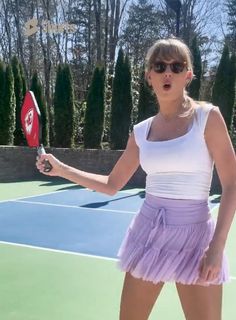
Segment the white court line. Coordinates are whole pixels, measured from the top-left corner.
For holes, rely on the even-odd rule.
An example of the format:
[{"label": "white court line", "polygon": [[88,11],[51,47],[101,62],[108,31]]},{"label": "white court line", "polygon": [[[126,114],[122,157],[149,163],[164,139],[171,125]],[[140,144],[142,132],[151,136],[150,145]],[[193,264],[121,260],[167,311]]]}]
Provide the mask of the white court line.
[{"label": "white court line", "polygon": [[[9,202],[25,203],[27,204],[38,205],[51,206],[69,208],[79,209],[90,210],[108,212],[121,213],[125,213],[134,214],[134,215],[138,213],[138,210],[136,211],[117,210],[113,209],[107,209],[95,208],[87,207],[72,205],[67,205],[51,203],[41,202],[30,201],[20,200],[9,200]],[[215,206],[209,210],[211,211],[215,209]]]},{"label": "white court line", "polygon": [[[50,192],[40,193],[42,194],[37,194],[29,196],[20,197],[6,200],[0,200],[0,203],[8,202],[12,201],[16,201],[26,199],[35,198],[43,196],[51,195],[56,193],[60,193],[72,191],[68,189],[64,190],[58,190]],[[88,191],[93,192],[93,190],[86,188],[80,188],[82,189],[78,189],[78,191]]]},{"label": "white court line", "polygon": [[40,202],[36,202],[20,200],[12,200],[9,202],[25,203],[35,205],[53,206],[57,207],[68,208],[80,209],[87,210],[101,211],[106,212],[124,213],[136,214],[138,212],[130,211],[126,211],[110,209],[105,209],[97,208],[85,207],[73,205],[66,205],[51,203]]},{"label": "white court line", "polygon": [[7,245],[15,246],[19,247],[23,247],[33,249],[50,252],[60,253],[70,255],[82,256],[83,257],[94,258],[102,260],[117,261],[118,261],[118,259],[106,257],[104,256],[91,255],[77,252],[60,250],[48,248],[41,247],[29,245],[23,244],[14,243],[10,242],[0,241],[0,244]]},{"label": "white court line", "polygon": [[54,191],[47,193],[38,194],[34,195],[21,197],[13,199],[4,200],[0,200],[0,203],[10,202],[13,201],[17,201],[23,199],[27,199],[37,197],[48,195],[55,194],[55,193],[59,193],[69,191],[67,190],[57,190],[59,191]]},{"label": "white court line", "polygon": [[[113,209],[107,209],[95,208],[87,207],[72,205],[67,205],[51,203],[42,202],[30,201],[22,200],[27,198],[21,198],[14,200],[8,200],[3,202],[10,202],[23,203],[35,205],[39,205],[50,206],[66,208],[72,208],[77,209],[90,210],[106,212],[123,213],[127,213],[132,214],[134,215],[138,213],[138,210],[136,211],[117,210]],[[210,211],[212,212],[216,207],[215,205]]]},{"label": "white court line", "polygon": [[[67,190],[58,190],[50,192],[46,192],[41,194],[37,194],[29,196],[20,197],[6,200],[0,200],[0,203],[3,203],[11,201],[16,201],[26,199],[35,198],[43,196],[51,195],[52,194],[65,192],[69,192],[72,190],[68,189],[65,189]],[[93,192],[97,192],[91,189],[85,188],[82,188],[77,190],[78,191],[82,191]],[[132,195],[134,193],[123,191],[122,190],[117,193],[126,193]]]},{"label": "white court line", "polygon": [[[64,254],[68,255],[72,255],[84,257],[97,259],[102,260],[112,261],[117,262],[118,260],[118,259],[106,257],[104,256],[91,255],[87,254],[74,252],[70,251],[59,250],[47,248],[40,247],[22,244],[0,241],[0,244],[14,246],[20,247],[33,249],[41,251],[51,252]],[[230,279],[234,281],[236,280],[236,276],[230,276]]]}]

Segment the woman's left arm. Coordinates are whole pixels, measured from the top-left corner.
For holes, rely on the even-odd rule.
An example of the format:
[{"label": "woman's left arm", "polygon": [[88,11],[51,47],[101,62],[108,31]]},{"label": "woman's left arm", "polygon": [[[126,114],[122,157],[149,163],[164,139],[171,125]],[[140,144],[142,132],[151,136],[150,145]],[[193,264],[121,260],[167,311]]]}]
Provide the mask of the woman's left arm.
[{"label": "woman's left arm", "polygon": [[222,189],[222,193],[214,235],[205,257],[206,261],[202,266],[200,275],[202,280],[213,280],[217,275],[219,273],[220,267],[219,263],[223,253],[228,234],[236,209],[236,158],[234,149],[224,120],[218,108],[216,107],[210,111],[205,130],[205,140],[208,147],[209,151],[213,158],[220,181]]}]

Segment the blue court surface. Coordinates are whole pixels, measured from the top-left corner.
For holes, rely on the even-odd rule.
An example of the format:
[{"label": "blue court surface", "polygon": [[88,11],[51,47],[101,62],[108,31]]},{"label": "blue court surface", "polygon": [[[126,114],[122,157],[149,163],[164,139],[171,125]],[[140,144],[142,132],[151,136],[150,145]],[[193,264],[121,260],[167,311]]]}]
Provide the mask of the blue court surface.
[{"label": "blue court surface", "polygon": [[[8,192],[4,195],[7,185],[2,185],[2,201],[0,201],[0,262],[1,285],[0,296],[0,319],[9,320],[118,320],[120,295],[122,288],[124,274],[117,269],[117,253],[128,226],[139,210],[145,198],[145,193],[143,189],[131,189],[120,191],[114,196],[109,196],[71,185],[67,186],[56,184],[34,182],[28,184],[21,182],[7,186],[8,190],[13,190],[16,198],[12,199]],[[167,320],[183,320],[184,318],[180,303],[175,288],[172,284],[166,284],[160,297],[150,316],[150,320],[158,319]],[[236,280],[235,274],[236,264],[234,252],[235,244],[234,236],[236,232],[234,225],[227,247],[229,253],[231,268],[231,283],[225,287],[223,314],[223,320],[233,320],[236,316],[236,311],[233,304]],[[209,198],[209,205],[215,219],[220,196],[216,195]],[[27,188],[24,192],[18,188]]]},{"label": "blue court surface", "polygon": [[[127,228],[134,216],[138,211],[144,199],[145,195],[144,191],[120,192],[113,197],[105,195],[85,189],[67,190],[43,195],[0,202],[0,241],[10,243],[21,244],[45,248],[92,255],[111,258],[116,258],[117,252]],[[218,204],[209,202],[211,209]]]}]

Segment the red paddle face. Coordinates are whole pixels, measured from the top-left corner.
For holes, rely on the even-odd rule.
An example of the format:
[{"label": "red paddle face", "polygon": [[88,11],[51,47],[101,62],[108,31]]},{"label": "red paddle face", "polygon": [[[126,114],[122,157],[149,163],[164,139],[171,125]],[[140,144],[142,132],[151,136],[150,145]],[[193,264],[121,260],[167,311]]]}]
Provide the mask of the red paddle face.
[{"label": "red paddle face", "polygon": [[21,111],[21,121],[24,132],[27,142],[30,147],[38,147],[40,144],[40,112],[38,107],[37,102],[32,91],[28,91],[25,96]]}]

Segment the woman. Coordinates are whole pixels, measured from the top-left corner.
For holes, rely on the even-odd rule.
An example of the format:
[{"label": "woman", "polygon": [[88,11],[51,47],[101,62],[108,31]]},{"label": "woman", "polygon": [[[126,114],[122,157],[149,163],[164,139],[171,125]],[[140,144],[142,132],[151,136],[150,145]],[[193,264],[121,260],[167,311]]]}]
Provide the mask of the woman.
[{"label": "woman", "polygon": [[[146,57],[146,79],[156,94],[160,108],[158,114],[136,125],[128,141],[126,149],[108,176],[94,174],[78,170],[62,163],[50,154],[42,155],[37,162],[38,169],[44,174],[43,160],[48,159],[54,168],[48,175],[59,176],[91,189],[108,194],[113,195],[127,183],[140,164],[147,173],[146,188],[146,197],[140,211],[131,224],[119,252],[119,265],[126,273],[121,300],[120,320],[144,320],[148,318],[154,304],[165,282],[170,281],[175,282],[186,320],[221,320],[222,284],[228,281],[229,277],[226,259],[224,255],[224,248],[236,206],[236,163],[235,154],[225,124],[218,107],[205,103],[200,105],[187,96],[185,89],[192,79],[193,74],[190,51],[184,43],[177,39],[158,40],[149,50]],[[223,188],[216,227],[209,213],[208,200],[214,162]]]}]

